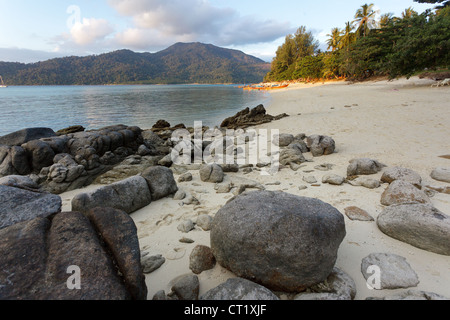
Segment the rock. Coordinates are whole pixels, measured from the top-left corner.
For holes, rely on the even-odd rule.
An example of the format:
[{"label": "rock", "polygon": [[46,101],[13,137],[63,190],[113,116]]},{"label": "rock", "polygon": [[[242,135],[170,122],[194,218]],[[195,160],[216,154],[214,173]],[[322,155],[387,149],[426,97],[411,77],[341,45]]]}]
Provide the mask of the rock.
[{"label": "rock", "polygon": [[140,145],[138,149],[137,154],[141,156],[152,155],[155,153],[151,150],[145,145]]},{"label": "rock", "polygon": [[[104,221],[103,217],[109,220],[111,216],[98,215],[94,226],[87,217],[80,213],[74,212],[57,213],[52,219],[42,218],[21,222],[0,230],[0,264],[3,268],[0,272],[0,281],[3,285],[0,289],[0,299],[13,300],[103,300],[146,299],[147,292],[139,260],[135,260],[139,255],[139,249],[135,227],[130,229],[130,223],[123,223],[126,215],[122,214],[119,218],[121,225],[117,225],[118,220]],[[76,285],[77,269],[80,276],[79,280],[81,285],[79,289],[69,290],[68,285]],[[106,237],[99,239],[100,233]],[[113,257],[118,253],[122,257]],[[118,238],[117,242],[111,238]],[[127,221],[133,224],[132,220]]]},{"label": "rock", "polygon": [[268,289],[258,284],[243,278],[231,278],[224,283],[210,290],[200,297],[201,300],[240,300],[247,301],[254,300],[252,301],[276,300],[280,300],[277,296]]},{"label": "rock", "polygon": [[219,166],[223,167],[222,168],[223,172],[235,172],[233,173],[239,172],[239,165],[237,164],[223,164]]},{"label": "rock", "polygon": [[86,130],[85,129],[83,126],[79,125],[74,125],[76,126],[72,126],[62,129],[61,129],[56,132],[56,135],[61,136],[61,135],[65,135],[78,132],[82,132]]},{"label": "rock", "polygon": [[346,273],[339,269],[340,268],[335,267],[331,273],[325,281],[311,287],[307,290],[308,292],[298,294],[294,298],[294,300],[353,300],[356,295],[356,285],[353,279]]},{"label": "rock", "polygon": [[173,164],[172,157],[172,155],[171,154],[167,154],[167,155],[162,158],[162,159],[158,161],[158,163],[160,166],[169,167]]},{"label": "rock", "polygon": [[275,117],[267,114],[265,109],[263,105],[259,105],[252,109],[247,108],[239,112],[234,116],[226,119],[222,122],[220,126],[221,128],[236,129],[242,128],[243,129],[252,126],[269,122],[283,118],[289,116],[286,114],[282,114]]},{"label": "rock", "polygon": [[367,298],[367,300],[450,300],[450,299],[443,296],[435,293],[415,290],[408,290],[408,291],[381,298]]},{"label": "rock", "polygon": [[162,129],[169,128],[171,127],[170,123],[164,120],[158,120],[154,126],[153,124],[153,128],[158,129]]},{"label": "rock", "polygon": [[377,225],[382,232],[393,238],[410,244],[421,249],[444,255],[450,255],[450,217],[441,212],[429,204],[405,204],[386,207],[379,215],[377,219]]},{"label": "rock", "polygon": [[317,179],[313,176],[303,176],[302,180],[305,182],[310,183],[308,184],[312,184],[317,183]]},{"label": "rock", "polygon": [[11,160],[11,164],[15,170],[20,175],[24,175],[28,174],[32,172],[32,168],[29,162],[27,151],[21,147],[17,146],[12,146],[9,152],[10,154]]},{"label": "rock", "polygon": [[19,146],[23,144],[33,140],[37,140],[43,138],[52,137],[56,135],[52,129],[48,128],[29,128],[21,130],[0,137],[0,145],[15,146]]},{"label": "rock", "polygon": [[210,216],[206,214],[203,214],[198,216],[196,221],[196,225],[203,229],[205,231],[209,231],[210,229],[213,218]]},{"label": "rock", "polygon": [[361,158],[359,159],[354,159],[350,160],[350,163],[347,169],[347,176],[364,175],[368,175],[377,173],[382,170],[385,165],[375,160],[367,158]]},{"label": "rock", "polygon": [[151,193],[152,200],[155,201],[176,193],[178,190],[178,188],[174,178],[173,173],[170,169],[162,166],[154,166],[156,167],[151,167],[142,172],[141,176],[146,180]]},{"label": "rock", "polygon": [[288,146],[293,142],[294,142],[294,136],[291,134],[276,134],[278,135],[274,135],[272,142],[275,146],[283,147],[287,147]]},{"label": "rock", "polygon": [[239,277],[247,278],[274,290],[290,292],[301,291],[310,286],[325,280],[332,270],[337,256],[337,250],[345,235],[345,227],[344,218],[341,213],[330,205],[319,200],[296,196],[281,192],[257,191],[243,194],[232,199],[216,213],[210,232],[211,248],[219,264],[233,272]]},{"label": "rock", "polygon": [[318,165],[314,167],[314,169],[322,171],[328,171],[332,170],[334,166],[333,164],[326,163],[324,164]]},{"label": "rock", "polygon": [[178,182],[188,182],[193,180],[193,177],[191,173],[190,172],[186,172],[186,173],[181,174],[178,179]]},{"label": "rock", "polygon": [[195,228],[195,225],[192,220],[188,219],[189,220],[186,220],[180,224],[178,225],[177,230],[178,230],[184,233],[188,233],[189,232]]},{"label": "rock", "polygon": [[366,177],[357,177],[354,179],[348,179],[347,181],[350,185],[355,186],[361,186],[365,187],[369,189],[375,189],[379,187],[380,187],[380,181],[375,179],[373,179]]},{"label": "rock", "polygon": [[327,175],[323,176],[322,181],[322,183],[328,183],[334,185],[341,185],[345,182],[345,178],[338,175],[332,174]]},{"label": "rock", "polygon": [[383,193],[381,197],[381,204],[388,206],[397,204],[412,203],[431,203],[429,198],[424,191],[418,189],[410,183],[400,180],[395,180],[389,185]]},{"label": "rock", "polygon": [[51,147],[46,143],[40,140],[33,140],[21,145],[31,156],[31,167],[33,172],[39,172],[43,168],[49,166],[53,164],[53,158],[55,157],[55,153]]},{"label": "rock", "polygon": [[146,300],[147,296],[147,288],[145,282],[145,278],[142,272],[142,268],[140,258],[140,249],[136,226],[133,220],[128,214],[123,211],[111,208],[96,208],[87,212],[86,215],[95,229],[101,231],[101,241],[105,243],[108,250],[114,258],[115,264],[120,270],[121,276],[124,280],[127,290],[131,295],[132,299],[139,300]]},{"label": "rock", "polygon": [[302,153],[297,149],[292,149],[288,148],[280,151],[279,159],[279,163],[282,165],[287,166],[291,164],[292,163],[298,164],[299,165],[305,162],[306,162],[306,160]]},{"label": "rock", "polygon": [[385,170],[381,178],[381,181],[387,183],[391,183],[396,180],[400,180],[411,183],[412,184],[419,189],[421,189],[422,185],[422,179],[420,175],[414,171],[410,169],[399,167],[393,167]]},{"label": "rock", "polygon": [[0,185],[17,188],[35,192],[39,192],[40,186],[33,180],[28,176],[14,175],[10,175],[12,176],[8,176],[1,178],[0,179]]},{"label": "rock", "polygon": [[300,151],[302,153],[306,153],[310,151],[306,143],[302,140],[295,139],[292,143],[288,145],[288,149],[289,148]]},{"label": "rock", "polygon": [[203,165],[199,172],[201,180],[204,182],[220,183],[223,181],[224,177],[224,173],[222,169],[219,165],[215,164],[210,164],[212,165]]},{"label": "rock", "polygon": [[215,187],[216,193],[229,193],[232,188],[232,187],[231,183],[217,183]]},{"label": "rock", "polygon": [[214,268],[216,261],[209,247],[201,245],[197,245],[192,251],[189,260],[189,267],[191,271],[195,274],[199,274],[204,271]]},{"label": "rock", "polygon": [[176,200],[181,200],[185,199],[186,195],[186,192],[182,190],[178,190],[175,194],[173,199]]},{"label": "rock", "polygon": [[439,181],[446,182],[450,183],[450,168],[445,168],[441,167],[433,170],[431,174],[431,178],[432,178]]},{"label": "rock", "polygon": [[311,152],[314,157],[320,157],[320,156],[333,154],[335,151],[335,142],[331,137],[319,135],[312,135],[308,137],[307,138],[307,145]]},{"label": "rock", "polygon": [[178,298],[180,300],[198,300],[199,290],[199,278],[195,275],[185,275],[175,281],[175,282],[171,289]]},{"label": "rock", "polygon": [[146,179],[140,176],[135,176],[110,185],[104,186],[92,191],[76,195],[72,200],[72,210],[74,211],[85,212],[96,207],[109,207],[121,210],[126,212],[129,214],[150,204],[152,200],[152,198]]},{"label": "rock", "polygon": [[351,206],[344,209],[346,215],[350,220],[365,221],[374,221],[374,218],[364,210],[355,206]]},{"label": "rock", "polygon": [[33,220],[38,217],[48,217],[61,211],[62,201],[60,197],[56,195],[40,193],[2,185],[0,185],[0,197],[1,201],[0,212],[0,229],[10,226],[23,221]]},{"label": "rock", "polygon": [[361,265],[361,271],[365,279],[370,281],[369,277],[376,275],[370,267],[375,267],[379,268],[379,274],[380,278],[379,287],[376,285],[372,287],[377,290],[384,289],[393,289],[414,287],[418,285],[419,281],[418,277],[405,258],[395,254],[377,253],[373,253],[363,259]]},{"label": "rock", "polygon": [[148,274],[151,273],[161,267],[165,262],[165,258],[161,255],[153,255],[155,256],[146,257],[142,260],[143,272],[144,274]]}]

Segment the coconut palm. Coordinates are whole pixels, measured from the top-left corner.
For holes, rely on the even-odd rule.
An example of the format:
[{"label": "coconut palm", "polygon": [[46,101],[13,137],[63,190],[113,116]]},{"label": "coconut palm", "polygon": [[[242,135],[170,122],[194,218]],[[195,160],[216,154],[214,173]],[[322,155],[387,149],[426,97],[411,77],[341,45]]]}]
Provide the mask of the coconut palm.
[{"label": "coconut palm", "polygon": [[339,49],[346,48],[348,48],[351,43],[354,42],[355,38],[355,34],[352,32],[354,28],[353,27],[351,22],[349,20],[346,24],[344,31],[343,29],[343,34],[340,41],[339,45]]},{"label": "coconut palm", "polygon": [[404,10],[406,11],[402,12],[402,19],[408,19],[412,17],[418,13],[411,7],[408,8]]},{"label": "coconut palm", "polygon": [[358,9],[355,15],[355,19],[353,22],[357,27],[358,34],[362,34],[364,37],[369,33],[371,29],[375,28],[376,23],[375,22],[375,18],[376,12],[373,10],[374,4],[365,4],[359,9]]},{"label": "coconut palm", "polygon": [[338,28],[333,28],[331,32],[331,34],[327,34],[328,37],[331,37],[327,40],[328,48],[329,49],[331,48],[333,52],[337,49],[339,48],[342,34],[342,31]]},{"label": "coconut palm", "polygon": [[379,27],[381,28],[385,27],[391,22],[395,20],[397,18],[395,18],[393,13],[387,13],[382,15],[381,15],[379,23]]}]

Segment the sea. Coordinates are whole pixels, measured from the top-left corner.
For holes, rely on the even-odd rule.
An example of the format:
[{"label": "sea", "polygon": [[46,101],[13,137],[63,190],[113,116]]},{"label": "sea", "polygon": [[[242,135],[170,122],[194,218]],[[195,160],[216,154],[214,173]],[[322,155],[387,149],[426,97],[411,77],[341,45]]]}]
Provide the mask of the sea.
[{"label": "sea", "polygon": [[6,88],[0,88],[0,136],[26,128],[39,127],[47,127],[55,131],[75,125],[81,125],[87,130],[98,129],[111,125],[123,124],[130,126],[137,126],[143,129],[149,129],[159,120],[166,120],[173,126],[183,123],[187,127],[194,127],[194,122],[202,121],[203,125],[211,127],[219,126],[224,119],[234,115],[247,107],[253,108],[260,104],[267,105],[270,101],[270,94],[265,91],[245,91],[237,85],[115,85],[113,86],[10,86]]}]

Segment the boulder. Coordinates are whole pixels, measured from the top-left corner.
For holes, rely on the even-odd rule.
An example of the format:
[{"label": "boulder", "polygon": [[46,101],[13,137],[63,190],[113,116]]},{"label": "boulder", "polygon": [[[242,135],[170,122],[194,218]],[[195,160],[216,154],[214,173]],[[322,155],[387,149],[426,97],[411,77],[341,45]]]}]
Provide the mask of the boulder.
[{"label": "boulder", "polygon": [[432,178],[439,181],[446,182],[450,183],[450,168],[439,167],[439,168],[434,169],[431,174],[431,178]]},{"label": "boulder", "polygon": [[150,204],[152,199],[146,179],[139,176],[135,176],[116,183],[98,188],[98,189],[89,192],[77,194],[71,201],[73,211],[87,212],[91,209],[98,207],[109,207],[121,210],[126,212],[129,214]]},{"label": "boulder", "polygon": [[362,175],[368,175],[377,173],[382,170],[385,165],[376,160],[371,159],[367,158],[361,158],[357,159],[354,159],[350,160],[350,163],[347,169],[347,176]]},{"label": "boulder", "polygon": [[76,212],[57,213],[52,219],[42,218],[21,222],[0,230],[0,284],[0,299],[5,300],[101,300],[146,299],[147,290],[139,262],[139,248],[136,229],[132,220],[125,213],[105,212],[99,214],[93,213],[95,226],[84,214]]},{"label": "boulder", "polygon": [[243,300],[247,301],[254,300],[254,301],[261,300],[280,300],[277,296],[268,289],[258,284],[243,278],[231,278],[224,283],[210,290],[200,297],[201,300]]},{"label": "boulder", "polygon": [[189,258],[189,267],[191,271],[195,274],[199,274],[206,270],[209,270],[215,267],[216,261],[209,247],[201,245],[197,245],[192,251]]},{"label": "boulder", "polygon": [[393,167],[385,170],[381,178],[381,181],[387,183],[391,183],[396,180],[400,180],[411,183],[412,184],[419,189],[421,189],[422,185],[422,179],[420,175],[416,172],[410,169],[399,167]]},{"label": "boulder", "polygon": [[376,276],[377,274],[373,272],[373,268],[377,267],[379,271],[378,275],[380,276],[379,283],[372,288],[379,290],[384,289],[391,289],[415,287],[419,282],[418,276],[408,263],[405,258],[395,254],[379,253],[373,253],[363,259],[361,265],[361,271],[365,279],[369,281],[369,285],[371,285],[369,277]]},{"label": "boulder", "polygon": [[282,147],[286,147],[290,145],[294,140],[295,139],[293,135],[291,134],[275,134],[273,138],[272,143],[276,146]]},{"label": "boulder", "polygon": [[365,187],[369,189],[375,189],[379,187],[380,187],[380,181],[378,180],[366,177],[357,177],[354,179],[348,179],[347,181],[350,185],[355,186],[361,186]]},{"label": "boulder", "polygon": [[159,268],[164,264],[166,260],[163,256],[159,254],[160,255],[149,256],[151,257],[144,257],[146,258],[142,259],[143,273],[147,274],[151,273]]},{"label": "boulder", "polygon": [[346,215],[350,220],[365,221],[374,221],[374,218],[364,210],[355,206],[345,207],[344,211]]},{"label": "boulder", "polygon": [[148,185],[151,195],[153,201],[155,201],[176,193],[178,190],[178,188],[174,178],[173,172],[169,168],[162,166],[155,166],[149,168],[144,171],[141,175],[146,181]]},{"label": "boulder", "polygon": [[53,164],[53,158],[55,157],[55,153],[50,145],[40,140],[33,140],[22,145],[22,147],[30,154],[32,171],[38,173],[43,168],[49,166]]},{"label": "boulder", "polygon": [[200,286],[198,277],[195,275],[186,275],[174,280],[174,283],[171,289],[173,293],[177,296],[179,300],[198,300],[199,294],[199,286]]},{"label": "boulder", "polygon": [[62,201],[60,197],[56,195],[41,193],[3,185],[0,185],[0,229],[4,228],[23,221],[33,220],[38,217],[47,217],[55,214],[61,211]]},{"label": "boulder", "polygon": [[319,135],[312,135],[307,137],[307,146],[310,150],[313,156],[316,157],[320,157],[320,156],[333,154],[335,151],[335,146],[336,148],[335,142],[331,137]]},{"label": "boulder", "polygon": [[0,137],[0,145],[15,146],[19,146],[30,141],[34,140],[38,140],[44,138],[56,136],[55,132],[49,128],[28,128],[26,129],[20,130]]},{"label": "boulder", "polygon": [[377,219],[377,225],[382,232],[391,237],[410,244],[421,249],[444,255],[450,255],[450,216],[443,213],[429,204],[405,204],[386,207],[379,215]]},{"label": "boulder", "polygon": [[233,272],[239,277],[250,279],[265,286],[269,289],[290,292],[297,292],[325,280],[333,269],[337,256],[337,251],[346,233],[343,215],[336,209],[330,205],[316,199],[295,196],[287,193],[266,191],[257,191],[243,194],[232,199],[216,213],[210,232],[211,248],[219,264]]},{"label": "boulder", "polygon": [[223,170],[221,166],[217,164],[209,164],[211,165],[206,165],[202,166],[199,172],[201,180],[204,182],[220,183],[222,182],[224,178],[224,174]]},{"label": "boulder", "polygon": [[327,183],[333,185],[341,185],[345,182],[345,178],[335,174],[329,174],[322,177],[322,183]]},{"label": "boulder", "polygon": [[381,204],[388,206],[397,204],[412,203],[431,203],[429,198],[424,191],[418,189],[410,183],[400,180],[395,180],[389,185],[383,193],[381,197]]},{"label": "boulder", "polygon": [[281,150],[279,156],[279,163],[282,165],[287,166],[293,163],[296,164],[301,164],[305,162],[306,162],[306,160],[302,153],[299,149],[286,148],[286,149]]},{"label": "boulder", "polygon": [[263,105],[259,105],[253,109],[247,108],[239,112],[234,116],[227,118],[221,123],[220,127],[223,128],[234,129],[245,128],[256,125],[266,123],[283,118],[289,116],[286,114],[282,114],[274,117],[274,116],[266,114],[266,111]]}]

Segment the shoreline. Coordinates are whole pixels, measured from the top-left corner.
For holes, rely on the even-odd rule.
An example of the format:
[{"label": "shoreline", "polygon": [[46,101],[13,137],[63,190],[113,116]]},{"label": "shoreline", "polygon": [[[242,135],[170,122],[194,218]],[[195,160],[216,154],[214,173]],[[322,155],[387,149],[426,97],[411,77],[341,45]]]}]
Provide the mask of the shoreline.
[{"label": "shoreline", "polygon": [[[337,149],[334,154],[317,158],[305,153],[306,159],[313,160],[297,171],[285,168],[273,176],[261,176],[257,170],[248,174],[238,173],[226,173],[225,182],[243,178],[261,183],[268,190],[279,190],[301,196],[316,198],[332,205],[343,214],[346,207],[356,206],[367,211],[375,220],[383,209],[379,199],[388,185],[383,183],[379,188],[373,189],[345,184],[338,186],[321,183],[322,176],[331,172],[345,177],[348,163],[353,158],[367,157],[378,160],[389,167],[396,166],[412,169],[421,175],[424,185],[441,186],[449,185],[430,178],[430,169],[437,167],[450,167],[449,160],[438,157],[450,153],[450,143],[446,137],[450,136],[450,128],[445,126],[445,119],[450,119],[447,88],[431,89],[431,81],[414,78],[409,80],[377,81],[352,84],[337,82],[322,84],[295,85],[271,93],[271,102],[266,107],[268,114],[276,115],[285,112],[291,116],[274,122],[256,126],[251,129],[279,129],[280,133],[328,135],[336,141]],[[355,282],[357,291],[355,300],[363,300],[369,297],[384,297],[405,292],[410,289],[437,293],[450,299],[450,257],[422,250],[383,234],[374,222],[351,221],[345,216],[347,234],[339,249],[336,266],[351,276]],[[189,255],[196,245],[210,246],[209,232],[197,227],[188,233],[183,233],[176,229],[178,225],[188,219],[195,221],[199,215],[206,214],[212,216],[234,195],[230,193],[216,193],[215,184],[201,181],[197,171],[193,170],[193,181],[177,183],[179,188],[190,193],[200,201],[197,205],[180,205],[178,201],[168,198],[153,202],[149,206],[130,214],[138,229],[141,252],[151,255],[162,254],[166,260],[160,268],[146,276],[149,300],[158,291],[163,290],[168,294],[174,280],[185,274],[191,274],[189,267]],[[378,252],[393,253],[405,257],[421,281],[416,288],[390,290],[369,290],[361,271],[361,260],[369,254]],[[213,268],[198,275],[200,283],[200,295],[233,277],[232,273],[217,265]],[[434,206],[445,214],[450,215],[450,194],[436,193],[431,199]],[[91,184],[88,188],[62,193],[63,211],[70,210],[70,199],[78,193],[99,187]],[[313,186],[303,181],[303,176],[314,175],[319,185]],[[334,165],[332,170],[327,172],[318,171],[315,166],[327,163]],[[190,244],[179,242],[185,237],[195,241]],[[288,301],[292,295],[281,293],[280,298]],[[382,171],[369,177],[380,180]],[[307,186],[300,191],[299,186]],[[180,174],[175,173],[177,181]]]}]

